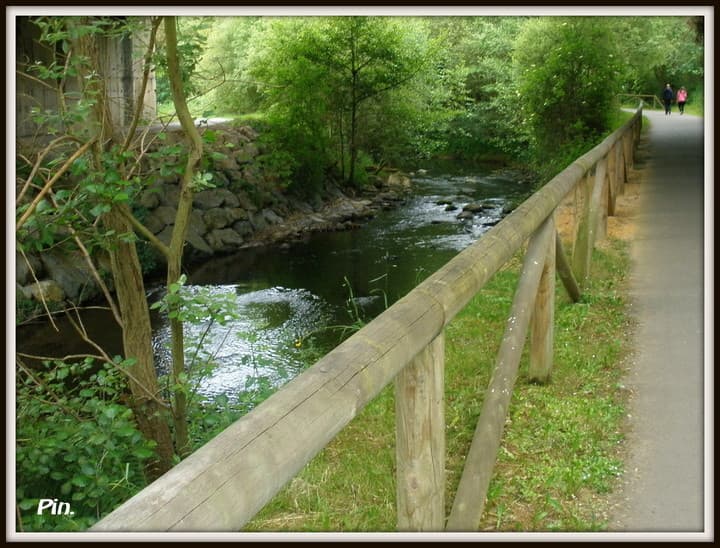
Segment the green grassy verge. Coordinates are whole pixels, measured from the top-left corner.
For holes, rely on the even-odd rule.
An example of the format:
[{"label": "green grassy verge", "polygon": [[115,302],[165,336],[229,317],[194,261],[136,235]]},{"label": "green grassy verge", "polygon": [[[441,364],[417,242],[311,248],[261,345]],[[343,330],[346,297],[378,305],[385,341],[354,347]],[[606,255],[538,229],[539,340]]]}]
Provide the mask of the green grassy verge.
[{"label": "green grassy verge", "polygon": [[[614,241],[595,251],[592,278],[581,303],[572,304],[557,283],[555,362],[551,383],[543,386],[528,382],[524,356],[480,529],[502,531],[601,531],[605,526],[609,495],[621,470],[622,430],[626,392],[622,387],[623,360],[627,353],[632,327],[627,315],[625,277],[630,265],[624,242]],[[375,532],[395,530],[394,408],[393,391],[390,385],[245,527],[245,531],[358,531]],[[449,513],[478,417],[518,277],[519,261],[513,261],[489,283],[448,326],[446,336],[447,509]]]}]

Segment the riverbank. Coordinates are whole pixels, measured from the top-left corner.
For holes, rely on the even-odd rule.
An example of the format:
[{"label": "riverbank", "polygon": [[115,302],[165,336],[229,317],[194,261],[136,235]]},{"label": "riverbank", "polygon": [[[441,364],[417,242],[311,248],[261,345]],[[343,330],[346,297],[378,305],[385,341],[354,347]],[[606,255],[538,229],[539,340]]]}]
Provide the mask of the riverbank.
[{"label": "riverbank", "polygon": [[[398,206],[411,187],[410,177],[395,170],[384,170],[368,175],[369,183],[362,191],[344,190],[330,182],[319,195],[303,200],[285,191],[277,174],[263,160],[264,151],[257,132],[248,126],[220,123],[207,130],[213,134],[206,152],[211,159],[205,173],[210,176],[211,186],[195,193],[187,233],[183,261],[188,265],[248,248],[289,242],[301,239],[314,232],[348,230],[373,217],[378,210]],[[97,273],[89,265],[90,257],[76,249],[62,249],[57,244],[39,252],[15,253],[16,307],[19,322],[36,314],[88,303],[103,296],[97,280],[98,273],[112,292],[109,262],[97,248],[92,257]],[[180,191],[181,155],[176,151],[183,136],[178,128],[168,128],[164,139],[152,141],[140,160],[142,178],[148,182],[130,202],[135,217],[158,239],[168,245],[172,236]],[[144,277],[163,271],[164,258],[149,242],[141,238],[136,242]],[[59,241],[67,240],[67,227],[58,226],[55,239]]]}]

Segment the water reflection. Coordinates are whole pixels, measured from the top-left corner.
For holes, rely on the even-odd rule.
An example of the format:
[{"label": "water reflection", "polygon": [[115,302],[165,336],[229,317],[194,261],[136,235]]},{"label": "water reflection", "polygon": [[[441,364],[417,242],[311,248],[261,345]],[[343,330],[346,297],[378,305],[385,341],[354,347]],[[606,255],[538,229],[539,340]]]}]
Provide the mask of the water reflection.
[{"label": "water reflection", "polygon": [[[313,332],[318,349],[325,353],[340,341],[339,331],[325,328],[352,324],[358,320],[369,321],[482,235],[500,220],[508,201],[526,192],[528,187],[503,178],[461,174],[415,177],[414,182],[415,193],[398,208],[383,212],[358,230],[316,234],[287,248],[273,247],[253,249],[208,262],[190,272],[189,279],[192,284],[214,287],[218,291],[233,291],[237,293],[242,318],[227,329],[218,328],[212,339],[217,347],[217,370],[201,384],[201,393],[207,396],[223,393],[233,396],[243,389],[248,378],[262,373],[277,386],[293,377],[307,365],[307,356],[295,344]],[[484,210],[462,221],[456,217],[464,205],[482,200]],[[168,338],[167,327],[158,330],[158,347]]]},{"label": "water reflection", "polygon": [[[248,379],[261,375],[277,386],[298,374],[309,362],[311,341],[322,354],[340,342],[342,329],[328,329],[370,320],[476,240],[501,218],[506,203],[529,191],[528,185],[504,178],[461,173],[449,175],[424,175],[413,178],[414,192],[400,207],[381,213],[357,230],[315,234],[288,247],[269,247],[245,250],[230,256],[216,258],[188,268],[188,289],[193,292],[203,288],[220,296],[232,296],[237,302],[240,318],[225,325],[186,326],[188,342],[205,334],[206,353],[218,364],[199,386],[200,393],[205,399],[221,393],[233,399],[243,390]],[[32,353],[65,355],[81,352],[71,327],[57,334],[49,328],[35,325],[17,329],[18,349]],[[103,311],[102,317],[86,320],[94,338],[113,354],[121,352],[121,334],[110,315]],[[154,347],[160,369],[166,371],[170,362],[168,349],[169,329],[165,318],[155,315],[153,322],[155,332]],[[482,201],[486,208],[470,218],[461,220],[456,217],[467,203]],[[150,288],[150,300],[157,299],[162,288]],[[188,345],[188,364],[194,360],[194,350]]]},{"label": "water reflection", "polygon": [[[276,387],[296,375],[307,365],[305,357],[298,347],[298,341],[328,325],[331,317],[329,304],[307,290],[276,287],[242,293],[244,287],[235,285],[216,285],[202,287],[216,296],[236,296],[237,317],[222,325],[209,319],[197,325],[185,324],[186,356],[186,365],[191,372],[191,379],[197,372],[203,359],[210,359],[215,364],[210,375],[203,378],[198,384],[198,394],[208,399],[219,394],[226,394],[232,401],[245,389],[247,380],[261,375]],[[171,365],[169,346],[170,340],[170,328],[166,322],[157,329],[154,339],[155,361],[162,372],[167,373]],[[198,290],[200,286],[190,286],[185,289],[190,293]],[[202,340],[202,352],[198,353],[196,344]]]}]

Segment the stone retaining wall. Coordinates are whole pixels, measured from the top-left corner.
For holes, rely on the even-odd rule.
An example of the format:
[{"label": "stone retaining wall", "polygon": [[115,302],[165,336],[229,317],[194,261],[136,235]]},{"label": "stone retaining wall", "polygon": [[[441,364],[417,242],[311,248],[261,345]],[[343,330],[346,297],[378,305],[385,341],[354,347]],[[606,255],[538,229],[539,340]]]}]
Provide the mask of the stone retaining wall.
[{"label": "stone retaining wall", "polygon": [[[377,178],[373,187],[359,197],[347,196],[337,189],[329,189],[325,200],[303,201],[284,194],[276,174],[264,171],[257,160],[262,151],[257,143],[257,134],[252,128],[225,124],[211,128],[216,137],[213,143],[205,146],[205,152],[213,158],[205,170],[212,174],[215,187],[197,192],[194,197],[184,259],[188,264],[219,254],[228,254],[246,247],[269,244],[299,238],[309,232],[321,230],[345,230],[353,228],[380,208],[394,206],[410,188],[409,178],[395,172],[385,179]],[[97,296],[101,293],[80,253],[69,254],[55,249],[41,254],[28,256],[27,260],[18,253],[16,259],[16,285],[18,296],[36,300],[84,302]],[[166,173],[145,190],[133,206],[145,226],[162,241],[169,243],[173,227],[179,194],[179,174],[169,173],[167,167],[183,164],[177,156],[152,156],[160,146],[152,146],[143,160],[143,172],[148,173]],[[181,131],[170,131],[163,145],[178,143],[182,138]]]}]

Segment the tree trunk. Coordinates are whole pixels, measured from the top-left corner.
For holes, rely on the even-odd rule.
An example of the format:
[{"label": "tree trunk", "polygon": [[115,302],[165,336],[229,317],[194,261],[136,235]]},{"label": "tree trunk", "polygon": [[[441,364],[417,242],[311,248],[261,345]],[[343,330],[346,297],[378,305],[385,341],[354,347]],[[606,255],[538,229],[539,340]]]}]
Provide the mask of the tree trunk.
[{"label": "tree trunk", "polygon": [[[173,461],[173,447],[166,408],[161,399],[152,346],[152,330],[140,263],[134,242],[115,238],[109,249],[112,272],[123,329],[123,351],[125,358],[132,358],[136,361],[128,368],[130,389],[132,397],[130,404],[139,428],[143,435],[156,443],[156,454],[146,466],[146,474],[150,482],[170,469]],[[97,136],[92,150],[94,168],[100,175],[104,169],[101,159],[103,147],[112,144],[115,130],[109,110],[107,92],[102,78],[94,78],[84,68],[77,72],[79,88],[95,99],[91,115],[82,122],[91,135]],[[104,225],[118,235],[132,233],[132,227],[127,218],[130,213],[128,205],[121,202],[112,204],[112,209],[102,217]],[[74,52],[91,60],[91,67],[101,67],[98,45],[94,36],[79,33],[79,37],[71,40]],[[69,27],[76,23],[69,19]],[[88,22],[81,19],[81,25]]]},{"label": "tree trunk", "polygon": [[[152,345],[152,331],[141,269],[134,242],[119,241],[109,250],[114,282],[123,324],[123,347],[125,356],[135,358],[136,362],[129,368],[132,399],[131,405],[140,430],[147,438],[156,441],[156,456],[147,466],[146,473],[151,481],[161,475],[172,467],[173,447],[168,421],[168,412],[160,403],[160,392],[154,364]],[[104,216],[105,225],[117,234],[132,233],[132,227],[120,212],[127,205],[121,204],[116,206]]]},{"label": "tree trunk", "polygon": [[[201,138],[188,109],[183,88],[177,51],[176,17],[169,16],[164,19],[169,79],[175,108],[189,147],[188,157],[182,180],[179,200],[169,250],[167,272],[167,284],[176,283],[180,277],[183,251],[193,200],[193,180],[203,149]],[[173,364],[174,407],[175,441],[178,454],[184,457],[191,451],[187,427],[187,389],[183,374],[185,370],[183,325],[181,320],[176,317],[170,320],[171,332],[171,348]]]}]

